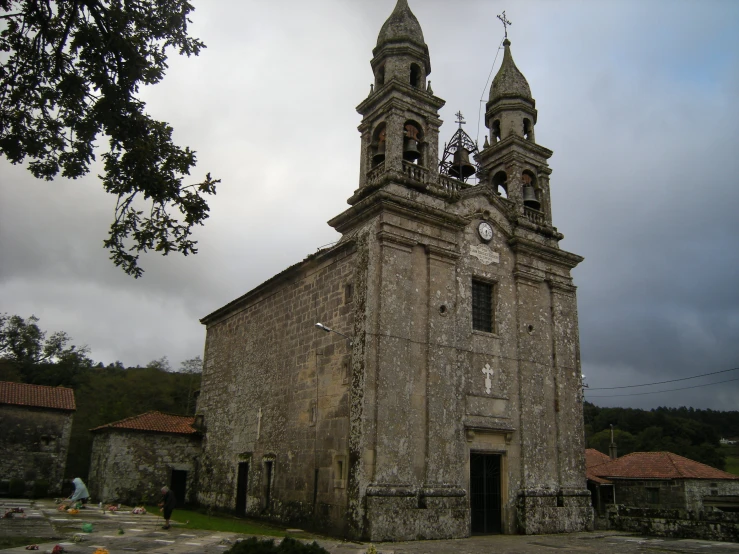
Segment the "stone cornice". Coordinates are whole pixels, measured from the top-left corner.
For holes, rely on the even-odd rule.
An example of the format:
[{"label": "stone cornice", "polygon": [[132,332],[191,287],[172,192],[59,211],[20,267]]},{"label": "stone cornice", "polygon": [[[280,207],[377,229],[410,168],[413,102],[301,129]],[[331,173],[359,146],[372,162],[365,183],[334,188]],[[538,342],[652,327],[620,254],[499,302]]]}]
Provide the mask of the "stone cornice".
[{"label": "stone cornice", "polygon": [[434,207],[390,193],[385,190],[381,189],[372,193],[329,221],[328,224],[342,234],[361,224],[376,215],[384,211],[388,211],[423,222],[456,231],[464,228],[467,224],[466,219],[462,217]]},{"label": "stone cornice", "polygon": [[427,76],[431,73],[431,66],[430,57],[427,45],[423,45],[407,40],[398,40],[400,41],[386,43],[373,49],[373,58],[370,62],[373,72],[387,57],[409,55],[418,58],[424,62]]},{"label": "stone cornice", "polygon": [[556,264],[571,269],[576,266],[585,259],[578,255],[562,250],[544,245],[534,241],[520,237],[513,237],[507,243],[516,254],[525,254],[537,259]]},{"label": "stone cornice", "polygon": [[486,103],[485,121],[487,122],[491,118],[501,112],[512,110],[519,110],[524,111],[532,115],[534,120],[534,124],[536,123],[538,113],[535,107],[535,102],[511,97],[508,102],[499,100]]},{"label": "stone cornice", "polygon": [[[419,106],[397,97],[387,99],[394,92],[398,92],[404,97],[414,99],[418,103],[427,105],[427,112],[438,119],[438,110],[446,104],[446,101],[438,97],[423,90],[402,82],[396,79],[392,79],[383,86],[376,90],[358,105],[356,109],[359,113],[365,117],[371,117],[374,111],[378,111],[381,108],[386,111],[387,106],[386,102],[393,106],[398,101],[400,107],[414,111],[419,111]],[[440,125],[442,120],[438,120]]]},{"label": "stone cornice", "polygon": [[[553,155],[553,151],[546,148],[535,143],[514,135],[512,135],[499,142],[490,146],[479,153],[478,156],[481,160],[487,160],[498,155],[497,163],[506,163],[512,161],[528,161],[527,151],[547,160]],[[540,160],[533,160],[533,164],[537,166],[542,165]],[[517,146],[522,148],[523,152],[512,149]]]},{"label": "stone cornice", "polygon": [[563,294],[567,296],[571,296],[576,293],[577,287],[570,283],[557,280],[553,279],[550,275],[546,280],[550,287],[553,293]]}]

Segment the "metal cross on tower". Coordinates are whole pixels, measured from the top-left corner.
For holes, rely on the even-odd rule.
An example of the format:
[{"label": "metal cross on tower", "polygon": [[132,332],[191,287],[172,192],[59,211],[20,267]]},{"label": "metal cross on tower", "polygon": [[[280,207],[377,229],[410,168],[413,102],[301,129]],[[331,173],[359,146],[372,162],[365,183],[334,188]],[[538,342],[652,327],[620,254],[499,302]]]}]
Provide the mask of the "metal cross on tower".
[{"label": "metal cross on tower", "polygon": [[507,19],[505,14],[505,10],[504,10],[501,15],[497,15],[497,18],[500,19],[504,26],[505,37],[507,40],[507,26],[512,25],[512,23],[508,20]]},{"label": "metal cross on tower", "polygon": [[456,122],[458,123],[460,128],[461,128],[462,125],[466,123],[466,122],[463,118],[463,114],[459,110],[455,115],[457,118]]}]

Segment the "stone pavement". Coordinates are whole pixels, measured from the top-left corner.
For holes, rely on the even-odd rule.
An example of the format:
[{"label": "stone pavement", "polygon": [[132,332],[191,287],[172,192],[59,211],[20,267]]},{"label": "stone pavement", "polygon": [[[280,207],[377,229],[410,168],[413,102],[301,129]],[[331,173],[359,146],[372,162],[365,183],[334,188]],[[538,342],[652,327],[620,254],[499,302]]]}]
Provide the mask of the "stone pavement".
[{"label": "stone pavement", "polygon": [[[97,547],[103,547],[113,554],[126,554],[133,552],[168,554],[201,554],[222,553],[244,535],[201,530],[179,529],[175,526],[168,530],[161,530],[162,519],[154,514],[134,515],[126,511],[114,513],[103,512],[95,507],[82,510],[76,516],[56,511],[56,505],[49,500],[35,501],[0,500],[0,512],[9,507],[24,507],[26,517],[0,519],[0,535],[48,538],[49,542],[41,543],[39,552],[50,551],[55,544],[61,544],[69,554],[92,554]],[[684,553],[739,554],[739,544],[697,540],[646,538],[615,532],[595,532],[564,535],[504,535],[472,537],[468,539],[375,544],[380,554],[514,554],[566,552],[580,552],[604,554],[673,552]],[[338,554],[365,554],[368,544],[344,542],[326,538],[317,541],[330,552]],[[83,523],[91,523],[94,529],[92,533],[82,533]],[[1,550],[8,553],[29,552],[23,547]],[[75,536],[84,538],[83,542],[73,542]]]}]

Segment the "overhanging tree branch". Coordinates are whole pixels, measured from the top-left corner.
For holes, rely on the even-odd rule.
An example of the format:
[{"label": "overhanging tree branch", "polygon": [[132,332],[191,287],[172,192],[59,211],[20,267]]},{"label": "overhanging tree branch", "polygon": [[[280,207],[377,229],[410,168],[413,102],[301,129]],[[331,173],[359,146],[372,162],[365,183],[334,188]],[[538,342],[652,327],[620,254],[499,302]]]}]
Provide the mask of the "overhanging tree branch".
[{"label": "overhanging tree branch", "polygon": [[[103,155],[105,171],[101,178],[104,189],[118,198],[109,236],[103,245],[110,250],[113,262],[135,278],[144,273],[138,263],[140,253],[153,249],[165,254],[175,250],[185,255],[198,252],[191,237],[194,227],[203,224],[208,215],[206,196],[215,194],[217,181],[208,174],[202,182],[188,185],[183,182],[196,164],[195,152],[172,143],[172,127],[149,117],[137,95],[140,85],[157,83],[163,78],[167,63],[166,48],[174,47],[187,56],[198,54],[204,43],[187,35],[188,15],[193,9],[188,0],[145,0],[121,3],[110,0],[0,0],[0,17],[8,23],[0,32],[0,49],[9,55],[0,67],[0,153],[14,164],[29,160],[29,169],[36,177],[51,180],[59,174],[72,179],[87,174],[94,157],[94,143],[100,134],[108,139],[109,149]],[[150,203],[147,217],[134,207],[134,197]]]}]

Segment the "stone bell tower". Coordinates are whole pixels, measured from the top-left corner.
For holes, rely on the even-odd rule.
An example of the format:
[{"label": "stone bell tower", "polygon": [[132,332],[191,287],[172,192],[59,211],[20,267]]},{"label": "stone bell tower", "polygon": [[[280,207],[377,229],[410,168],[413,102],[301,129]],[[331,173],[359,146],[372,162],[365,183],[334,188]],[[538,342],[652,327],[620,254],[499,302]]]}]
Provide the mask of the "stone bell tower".
[{"label": "stone bell tower", "polygon": [[357,199],[365,196],[387,179],[413,183],[435,181],[438,175],[438,136],[441,123],[437,112],[446,102],[433,95],[428,77],[431,71],[429,52],[419,22],[408,6],[407,0],[399,0],[393,12],[381,28],[371,63],[374,79],[369,96],[356,109],[364,117],[359,128],[361,134],[361,154],[359,187]]},{"label": "stone bell tower", "polygon": [[497,193],[505,196],[515,203],[519,213],[541,227],[541,231],[551,231],[552,218],[549,191],[549,176],[551,172],[546,161],[553,155],[552,151],[536,144],[534,130],[537,119],[537,112],[528,82],[516,65],[511,54],[510,41],[506,38],[504,42],[504,57],[500,68],[491,86],[485,114],[485,123],[489,130],[484,147],[478,158],[485,179]]}]

